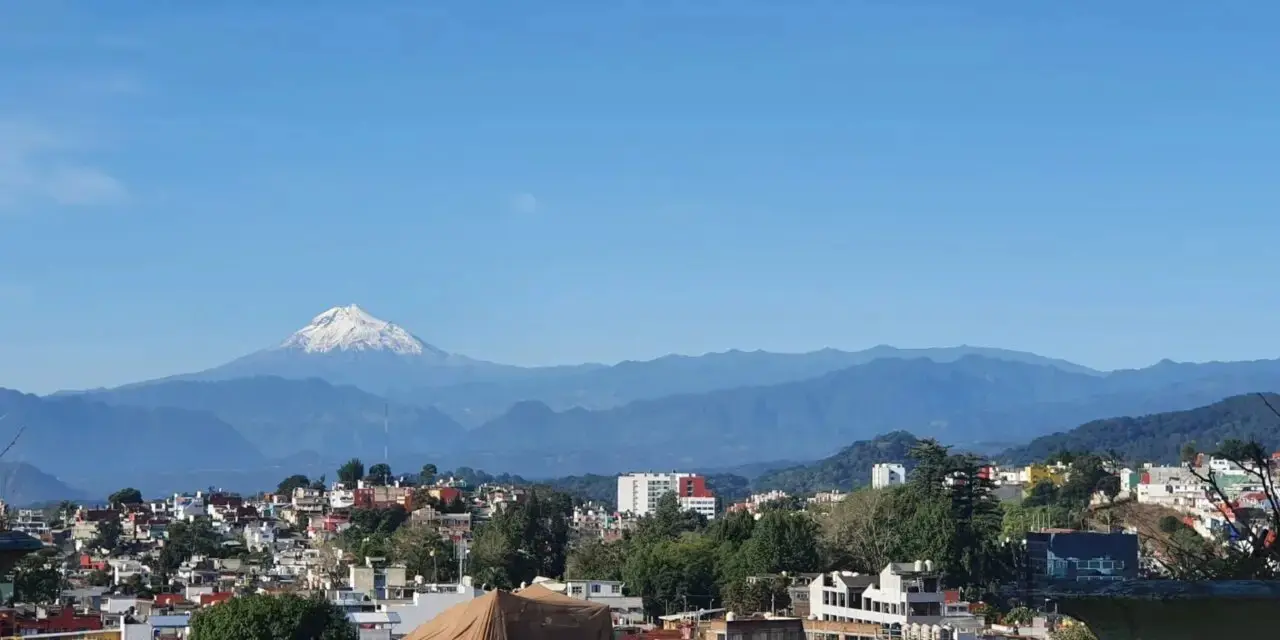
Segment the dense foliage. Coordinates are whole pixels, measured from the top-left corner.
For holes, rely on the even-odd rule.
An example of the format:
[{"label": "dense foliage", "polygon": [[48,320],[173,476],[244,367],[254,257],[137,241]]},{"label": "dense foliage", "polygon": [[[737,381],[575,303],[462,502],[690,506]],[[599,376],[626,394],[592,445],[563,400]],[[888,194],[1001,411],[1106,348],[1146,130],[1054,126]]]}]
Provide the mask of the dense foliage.
[{"label": "dense foliage", "polygon": [[779,490],[794,494],[804,494],[833,489],[847,490],[870,484],[871,469],[875,464],[892,462],[903,463],[908,462],[908,452],[919,443],[916,437],[904,431],[895,431],[867,441],[856,442],[832,456],[809,465],[800,465],[763,474],[752,483],[756,491]]},{"label": "dense foliage", "polygon": [[346,618],[345,612],[339,607],[323,599],[292,596],[245,595],[197,612],[191,620],[191,640],[356,640],[359,632]]},{"label": "dense foliage", "polygon": [[66,581],[56,567],[57,559],[55,550],[44,550],[23,557],[13,569],[13,601],[31,604],[51,604],[57,602],[61,592],[66,586]]},{"label": "dense foliage", "polygon": [[908,484],[884,490],[863,489],[823,514],[795,510],[799,503],[784,503],[762,510],[759,520],[745,512],[732,512],[708,523],[695,513],[681,511],[673,493],[661,498],[654,513],[642,518],[623,540],[612,542],[588,541],[574,548],[567,561],[565,577],[624,580],[630,594],[643,596],[647,614],[659,615],[687,608],[728,606],[751,612],[787,605],[782,575],[836,568],[878,573],[889,562],[928,557],[942,564],[950,583],[980,592],[1013,574],[1016,550],[1001,543],[1002,511],[989,482],[979,477],[977,459],[955,454],[927,439],[909,451],[915,469]]},{"label": "dense foliage", "polygon": [[180,521],[171,523],[166,530],[166,541],[160,552],[158,565],[162,573],[171,573],[177,570],[179,566],[193,555],[201,555],[207,557],[226,557],[226,552],[222,544],[222,538],[207,519],[200,518],[190,522]]},{"label": "dense foliage", "polygon": [[[1114,450],[1122,460],[1175,464],[1179,462],[1187,444],[1194,442],[1210,449],[1227,440],[1256,441],[1271,451],[1280,446],[1280,430],[1276,429],[1277,419],[1257,394],[1230,397],[1214,404],[1189,410],[1092,421],[1068,431],[1038,438],[1026,445],[1008,450],[999,458],[1018,463],[1029,463],[1046,459],[1063,450],[1099,452]],[[1280,397],[1267,394],[1274,404]]]},{"label": "dense foliage", "polygon": [[510,589],[532,581],[537,575],[554,577],[563,575],[568,551],[572,502],[568,495],[536,489],[529,492],[525,500],[506,507],[480,528],[475,535],[470,551],[470,560],[474,569],[474,575],[482,582],[491,586]]},{"label": "dense foliage", "polygon": [[141,503],[143,500],[141,492],[137,489],[132,487],[128,487],[112,493],[108,498],[108,503],[113,507],[119,507],[124,505]]},{"label": "dense foliage", "polygon": [[306,475],[296,474],[290,476],[279,483],[276,490],[276,494],[288,495],[292,495],[296,489],[301,488],[305,489],[311,486],[312,482]]}]

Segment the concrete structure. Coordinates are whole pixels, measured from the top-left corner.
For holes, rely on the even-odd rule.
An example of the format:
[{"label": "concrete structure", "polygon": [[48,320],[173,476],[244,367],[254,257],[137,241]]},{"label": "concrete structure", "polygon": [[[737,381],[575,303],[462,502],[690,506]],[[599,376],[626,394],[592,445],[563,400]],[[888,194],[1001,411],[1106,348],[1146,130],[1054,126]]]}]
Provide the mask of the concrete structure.
[{"label": "concrete structure", "polygon": [[873,466],[872,471],[872,488],[884,488],[905,483],[906,477],[906,471],[904,465],[896,463],[881,463]]},{"label": "concrete structure", "polygon": [[804,621],[798,618],[740,618],[728,613],[724,619],[701,622],[697,625],[700,640],[806,640]]},{"label": "concrete structure", "polygon": [[405,635],[422,624],[426,623],[445,610],[455,605],[472,600],[484,594],[482,590],[474,587],[470,577],[464,576],[461,584],[426,584],[416,585],[409,601],[394,603],[378,603],[377,610],[388,614],[393,613],[399,616],[399,621],[391,625],[392,635],[397,637]]},{"label": "concrete structure", "polygon": [[715,496],[706,486],[704,477],[696,474],[671,472],[673,473],[637,473],[620,475],[618,479],[618,512],[640,516],[651,514],[656,508],[658,500],[668,493],[675,493],[683,509],[695,511],[709,518],[715,518]]},{"label": "concrete structure", "polygon": [[624,583],[620,581],[594,580],[571,580],[559,581],[543,577],[536,577],[532,583],[571,597],[606,605],[610,607],[614,625],[639,625],[645,622],[643,599],[637,596],[627,596],[623,594]]},{"label": "concrete structure", "polygon": [[400,599],[408,587],[412,587],[406,581],[406,567],[401,564],[387,564],[384,558],[367,557],[365,566],[349,566],[349,586],[353,592],[366,594],[375,599]]},{"label": "concrete structure", "polygon": [[940,632],[944,630],[955,640],[974,638],[983,625],[981,619],[966,614],[948,615],[946,592],[942,589],[940,572],[935,570],[932,561],[917,561],[912,563],[890,563],[877,575],[862,575],[852,572],[833,572],[824,574],[810,584],[809,618],[818,621],[851,622],[876,624],[905,636],[926,627],[930,633],[935,625]]}]

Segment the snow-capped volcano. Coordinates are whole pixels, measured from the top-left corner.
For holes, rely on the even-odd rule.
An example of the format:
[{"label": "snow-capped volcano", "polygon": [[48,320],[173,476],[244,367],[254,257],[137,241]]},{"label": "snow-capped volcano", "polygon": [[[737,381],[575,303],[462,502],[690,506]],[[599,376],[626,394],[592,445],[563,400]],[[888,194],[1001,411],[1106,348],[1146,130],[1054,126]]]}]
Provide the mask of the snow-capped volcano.
[{"label": "snow-capped volcano", "polygon": [[378,318],[355,304],[330,308],[316,316],[306,325],[275,346],[252,353],[212,369],[176,377],[180,379],[219,380],[258,376],[273,376],[291,379],[319,378],[335,384],[351,384],[379,394],[395,389],[409,389],[497,379],[523,374],[525,369],[472,359],[464,355],[450,353],[429,344],[398,325]]},{"label": "snow-capped volcano", "polygon": [[337,351],[385,351],[401,355],[433,355],[439,357],[448,357],[447,353],[428,344],[397,325],[375,317],[354,304],[332,308],[314,317],[308,325],[288,337],[278,348],[300,350],[306,353],[327,353]]}]

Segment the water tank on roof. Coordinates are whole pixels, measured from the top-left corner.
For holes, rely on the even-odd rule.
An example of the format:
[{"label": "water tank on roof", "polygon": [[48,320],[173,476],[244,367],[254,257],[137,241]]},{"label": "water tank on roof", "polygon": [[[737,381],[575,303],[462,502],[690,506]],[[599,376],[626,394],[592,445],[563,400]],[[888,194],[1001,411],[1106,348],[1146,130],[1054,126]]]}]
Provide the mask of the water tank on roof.
[{"label": "water tank on roof", "polygon": [[917,572],[922,572],[925,570],[925,566],[924,561],[920,560],[916,560],[914,564],[914,570]]},{"label": "water tank on roof", "polygon": [[730,611],[725,614],[725,620],[728,622],[732,622],[736,620],[736,613]]}]

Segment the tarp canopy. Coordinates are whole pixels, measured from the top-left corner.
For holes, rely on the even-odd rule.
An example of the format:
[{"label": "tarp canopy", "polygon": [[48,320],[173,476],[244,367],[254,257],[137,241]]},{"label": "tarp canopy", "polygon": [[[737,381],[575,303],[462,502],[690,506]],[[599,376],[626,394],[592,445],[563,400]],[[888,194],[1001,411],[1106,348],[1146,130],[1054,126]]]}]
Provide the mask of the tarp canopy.
[{"label": "tarp canopy", "polygon": [[411,632],[403,640],[612,640],[611,612],[608,606],[577,599],[554,592],[538,584],[515,593],[492,591],[479,598],[453,606]]}]

